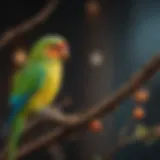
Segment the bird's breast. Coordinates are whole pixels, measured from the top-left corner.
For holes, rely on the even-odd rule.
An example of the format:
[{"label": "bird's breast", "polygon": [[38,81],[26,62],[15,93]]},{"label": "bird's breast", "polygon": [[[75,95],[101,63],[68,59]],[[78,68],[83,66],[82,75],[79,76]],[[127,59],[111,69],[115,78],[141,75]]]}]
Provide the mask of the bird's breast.
[{"label": "bird's breast", "polygon": [[41,110],[51,103],[56,97],[61,87],[61,83],[63,76],[62,78],[63,73],[63,69],[61,65],[51,65],[46,68],[46,74],[43,85],[42,86],[40,90],[33,96],[29,106],[30,106],[32,110]]}]

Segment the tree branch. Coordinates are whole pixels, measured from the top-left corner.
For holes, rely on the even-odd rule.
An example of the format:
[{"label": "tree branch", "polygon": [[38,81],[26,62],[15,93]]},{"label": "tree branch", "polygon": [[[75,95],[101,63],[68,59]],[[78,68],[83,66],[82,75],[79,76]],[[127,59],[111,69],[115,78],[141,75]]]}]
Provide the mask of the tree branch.
[{"label": "tree branch", "polygon": [[71,124],[74,119],[74,122],[79,120],[79,118],[75,115],[69,115],[62,112],[60,110],[66,107],[67,107],[72,104],[72,100],[68,97],[65,97],[64,100],[57,104],[56,104],[52,107],[48,108],[39,115],[37,115],[37,117],[33,120],[30,121],[32,122],[29,122],[25,129],[24,133],[25,135],[39,123],[42,121],[47,120],[52,121],[56,124],[62,125],[66,125]]},{"label": "tree branch", "polygon": [[16,37],[24,33],[29,31],[35,27],[39,24],[45,21],[53,11],[55,9],[56,9],[58,2],[58,0],[50,0],[44,8],[36,15],[32,18],[28,20],[27,20],[19,25],[18,25],[14,28],[12,28],[3,33],[0,39],[0,49],[5,46],[10,42]]},{"label": "tree branch", "polygon": [[57,140],[66,136],[72,132],[75,132],[76,130],[81,128],[81,126],[86,124],[91,120],[96,117],[103,116],[115,110],[121,102],[147,80],[150,78],[159,70],[160,66],[160,55],[157,55],[150,60],[150,62],[145,65],[141,70],[134,74],[130,80],[126,83],[115,93],[109,97],[100,104],[92,107],[85,111],[84,114],[79,115],[81,120],[79,121],[81,122],[76,122],[74,125],[73,121],[71,126],[64,127],[66,126],[61,126],[57,127],[57,128],[34,141],[33,142],[29,142],[25,144],[20,148],[18,156],[21,157],[32,152],[38,148],[47,146]]},{"label": "tree branch", "polygon": [[68,126],[76,124],[80,122],[81,120],[81,116],[78,114],[66,114],[56,108],[46,108],[42,113],[40,116],[43,120],[46,119],[52,121],[56,124]]}]

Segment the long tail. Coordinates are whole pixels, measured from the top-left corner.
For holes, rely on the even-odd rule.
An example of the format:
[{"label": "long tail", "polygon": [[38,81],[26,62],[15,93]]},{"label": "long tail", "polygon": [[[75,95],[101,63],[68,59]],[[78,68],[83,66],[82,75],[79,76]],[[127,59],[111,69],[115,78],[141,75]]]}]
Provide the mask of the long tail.
[{"label": "long tail", "polygon": [[16,160],[17,150],[17,148],[19,140],[24,128],[25,116],[22,114],[18,114],[20,115],[17,115],[11,126],[11,131],[8,139],[7,154],[7,160]]}]

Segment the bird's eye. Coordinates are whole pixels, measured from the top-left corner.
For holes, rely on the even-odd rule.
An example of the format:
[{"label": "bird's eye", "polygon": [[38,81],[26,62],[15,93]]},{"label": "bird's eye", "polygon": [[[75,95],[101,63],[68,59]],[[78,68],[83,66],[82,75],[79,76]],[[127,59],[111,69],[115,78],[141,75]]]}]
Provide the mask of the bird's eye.
[{"label": "bird's eye", "polygon": [[57,45],[61,48],[64,48],[66,46],[65,43],[62,42]]}]

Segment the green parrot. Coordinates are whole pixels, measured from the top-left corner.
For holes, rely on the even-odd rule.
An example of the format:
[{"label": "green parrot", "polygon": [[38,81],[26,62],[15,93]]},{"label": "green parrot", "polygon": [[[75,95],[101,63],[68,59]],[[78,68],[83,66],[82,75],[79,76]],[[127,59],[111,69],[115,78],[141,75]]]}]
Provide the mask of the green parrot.
[{"label": "green parrot", "polygon": [[10,129],[9,134],[8,143],[7,148],[8,146],[7,159],[10,160],[16,160],[17,146],[21,135],[24,129],[25,123],[29,115],[33,113],[39,113],[52,103],[56,97],[61,87],[63,77],[63,73],[64,63],[69,57],[70,53],[69,45],[66,39],[62,36],[54,34],[56,35],[49,35],[43,37],[34,44],[29,53],[30,53],[28,60],[24,67],[20,70],[13,76],[12,87],[11,92],[9,98],[9,103],[11,106],[11,112],[5,124]]}]

